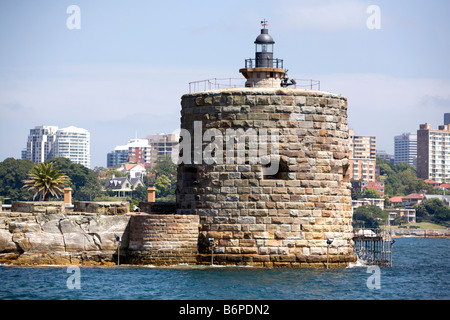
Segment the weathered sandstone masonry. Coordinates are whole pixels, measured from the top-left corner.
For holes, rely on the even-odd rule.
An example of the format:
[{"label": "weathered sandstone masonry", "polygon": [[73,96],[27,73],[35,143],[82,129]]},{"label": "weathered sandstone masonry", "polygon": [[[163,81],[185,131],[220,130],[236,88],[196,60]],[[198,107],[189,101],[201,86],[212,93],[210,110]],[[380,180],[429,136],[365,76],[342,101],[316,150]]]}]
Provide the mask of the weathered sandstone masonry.
[{"label": "weathered sandstone masonry", "polygon": [[80,201],[75,201],[74,204],[74,212],[81,212],[101,214],[106,215],[110,215],[125,214],[129,212],[129,202],[125,201],[108,201],[102,202]]},{"label": "weathered sandstone masonry", "polygon": [[[276,88],[240,88],[206,91],[182,96],[181,129],[188,130],[192,138],[199,133],[194,128],[201,122],[202,135],[209,129],[218,129],[224,138],[229,130],[268,129],[277,130],[279,137],[279,169],[276,174],[264,175],[264,164],[246,162],[239,164],[226,162],[225,145],[222,164],[190,163],[180,164],[178,170],[177,214],[199,215],[200,228],[199,243],[199,263],[210,263],[213,249],[215,264],[239,264],[259,266],[323,266],[326,262],[328,253],[330,264],[340,267],[356,260],[352,250],[351,203],[351,186],[348,180],[348,155],[347,101],[345,97],[325,92],[300,89]],[[256,146],[250,136],[245,145],[247,152]],[[191,138],[191,159],[195,159],[196,146]],[[212,139],[202,140],[202,151],[209,147]],[[327,239],[334,239],[327,251]],[[214,248],[210,244],[209,239],[214,240]]]},{"label": "weathered sandstone masonry", "polygon": [[392,237],[396,238],[400,238],[404,237],[409,238],[409,237],[414,238],[414,237],[427,238],[449,238],[450,236],[450,229],[431,229],[427,230],[423,229],[392,229]]},{"label": "weathered sandstone masonry", "polygon": [[[184,216],[173,214],[174,204],[160,205],[148,204],[146,208],[156,210],[158,214],[138,213],[128,213],[128,202],[122,202],[85,202],[81,207],[85,212],[64,212],[64,202],[28,202],[15,204],[15,208],[23,211],[0,212],[0,263],[19,265],[53,265],[86,264],[116,265],[118,261],[117,255],[120,251],[120,263],[164,265],[174,265],[184,263],[195,264],[197,260],[198,226],[198,216]],[[117,214],[118,209],[127,213]],[[116,241],[120,236],[120,242]]]},{"label": "weathered sandstone masonry", "polygon": [[61,213],[65,212],[65,207],[63,202],[57,201],[49,201],[45,202],[39,201],[40,202],[32,201],[18,201],[12,203],[11,210],[13,212],[33,213],[42,214],[50,214]]},{"label": "weathered sandstone masonry", "polygon": [[197,264],[197,249],[199,225],[199,221],[198,216],[192,215],[158,214],[152,214],[150,215],[137,215],[132,218],[130,224],[130,237],[127,258],[127,262],[132,264],[171,265],[184,264]]}]

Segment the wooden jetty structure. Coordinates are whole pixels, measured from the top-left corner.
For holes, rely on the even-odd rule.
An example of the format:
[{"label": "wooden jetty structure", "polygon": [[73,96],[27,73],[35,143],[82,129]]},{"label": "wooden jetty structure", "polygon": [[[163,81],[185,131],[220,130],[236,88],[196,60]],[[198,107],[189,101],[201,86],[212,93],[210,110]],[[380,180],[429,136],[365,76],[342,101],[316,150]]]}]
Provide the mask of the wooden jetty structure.
[{"label": "wooden jetty structure", "polygon": [[390,230],[386,229],[354,229],[354,234],[353,238],[354,246],[354,253],[359,257],[357,258],[371,265],[388,266],[392,266],[392,247],[395,241],[392,237]]}]

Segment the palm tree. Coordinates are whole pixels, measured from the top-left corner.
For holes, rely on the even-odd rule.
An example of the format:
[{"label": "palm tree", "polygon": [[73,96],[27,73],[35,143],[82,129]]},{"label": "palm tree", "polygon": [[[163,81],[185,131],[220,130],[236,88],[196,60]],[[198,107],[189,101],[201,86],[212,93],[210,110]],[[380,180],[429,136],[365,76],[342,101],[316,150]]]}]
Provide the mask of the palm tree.
[{"label": "palm tree", "polygon": [[53,168],[53,163],[51,162],[49,163],[40,163],[35,165],[32,169],[28,175],[28,180],[23,181],[25,182],[24,188],[35,191],[33,198],[34,199],[39,193],[41,198],[45,201],[49,201],[51,195],[57,197],[64,193],[64,187],[70,180],[68,176],[61,172],[57,168]]}]

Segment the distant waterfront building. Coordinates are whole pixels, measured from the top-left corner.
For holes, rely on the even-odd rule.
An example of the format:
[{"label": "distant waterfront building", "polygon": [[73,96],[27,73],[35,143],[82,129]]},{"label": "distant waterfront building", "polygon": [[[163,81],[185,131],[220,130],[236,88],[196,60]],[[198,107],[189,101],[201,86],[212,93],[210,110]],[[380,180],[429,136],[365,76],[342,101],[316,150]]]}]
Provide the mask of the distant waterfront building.
[{"label": "distant waterfront building", "polygon": [[439,126],[438,130],[432,130],[430,124],[420,124],[420,128],[417,132],[417,173],[419,178],[426,179],[430,179],[440,183],[445,183],[450,182],[450,125]]},{"label": "distant waterfront building", "polygon": [[118,170],[128,174],[129,178],[132,179],[139,178],[143,178],[146,174],[147,170],[143,164],[137,164],[125,163]]},{"label": "distant waterfront building", "polygon": [[353,200],[352,201],[352,211],[353,211],[358,208],[363,206],[367,206],[371,205],[376,206],[383,210],[384,210],[385,204],[385,199],[383,198],[363,198],[365,199]]},{"label": "distant waterfront building", "polygon": [[147,136],[147,141],[151,144],[152,148],[152,156],[151,163],[152,161],[152,166],[156,164],[157,160],[161,158],[166,156],[170,156],[178,154],[179,146],[179,134],[166,134],[162,133],[160,134]]},{"label": "distant waterfront building", "polygon": [[28,138],[25,158],[32,161],[36,163],[40,163],[44,162],[53,157],[53,151],[56,137],[56,133],[59,127],[56,126],[36,126],[35,128],[31,129]]},{"label": "distant waterfront building", "polygon": [[129,141],[127,145],[117,146],[113,151],[107,154],[107,168],[116,167],[120,165],[128,162],[137,163],[141,163],[149,167],[151,166],[152,147],[147,139],[133,139]]},{"label": "distant waterfront building", "polygon": [[55,145],[54,152],[54,157],[62,157],[70,159],[74,163],[81,164],[90,169],[90,132],[84,129],[71,126],[69,127],[57,130],[56,135]]},{"label": "distant waterfront building", "polygon": [[107,167],[116,167],[127,162],[144,164],[147,168],[151,168],[156,164],[157,160],[165,156],[172,156],[172,154],[177,154],[179,149],[179,135],[175,134],[163,134],[151,135],[148,136],[144,139],[133,139],[129,141],[127,145],[118,146],[111,152],[107,154]]},{"label": "distant waterfront building", "polygon": [[116,197],[121,197],[130,196],[133,190],[133,186],[131,180],[127,177],[121,177],[117,178],[115,177],[111,177],[107,182],[104,187],[106,189],[111,189]]},{"label": "distant waterfront building", "polygon": [[381,198],[383,198],[385,194],[385,186],[384,182],[380,181],[371,182],[353,181],[352,182],[352,188],[359,191],[364,194],[365,190],[370,189],[374,190],[378,193]]},{"label": "distant waterfront building", "polygon": [[417,133],[403,133],[402,135],[396,136],[394,138],[395,160],[394,164],[398,164],[404,162],[417,167]]},{"label": "distant waterfront building", "polygon": [[370,182],[376,182],[376,137],[370,136],[354,136],[354,130],[350,129],[349,131],[350,137],[349,159],[350,165],[349,167],[350,177],[351,180],[358,180]]},{"label": "distant waterfront building", "polygon": [[107,168],[120,166],[119,165],[127,162],[128,156],[129,151],[127,145],[122,145],[120,146],[116,146],[115,149],[107,154]]},{"label": "distant waterfront building", "polygon": [[404,217],[407,223],[416,223],[416,210],[411,208],[397,208],[393,209],[386,209],[386,210],[389,214],[389,219],[390,225],[394,225],[395,219],[397,216]]},{"label": "distant waterfront building", "polygon": [[377,158],[381,158],[386,160],[392,163],[394,163],[395,157],[394,155],[389,154],[384,150],[377,150],[376,152],[376,156]]},{"label": "distant waterfront building", "polygon": [[142,163],[147,164],[151,163],[151,146],[148,141],[147,139],[134,139],[129,141],[127,145],[129,150],[128,161],[126,162],[138,163]]}]

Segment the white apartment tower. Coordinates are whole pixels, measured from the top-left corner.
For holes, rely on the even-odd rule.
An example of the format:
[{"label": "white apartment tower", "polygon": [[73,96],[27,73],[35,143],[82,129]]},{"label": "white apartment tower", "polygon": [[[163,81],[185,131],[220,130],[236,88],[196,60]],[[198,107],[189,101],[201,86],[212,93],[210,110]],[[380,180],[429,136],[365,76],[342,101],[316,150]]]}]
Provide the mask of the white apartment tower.
[{"label": "white apartment tower", "polygon": [[417,133],[403,133],[402,135],[396,136],[395,135],[394,139],[395,161],[393,162],[396,164],[404,162],[413,165],[415,168],[417,165]]},{"label": "white apartment tower", "polygon": [[56,132],[56,139],[54,151],[54,157],[62,157],[70,159],[74,163],[81,164],[90,169],[90,134],[87,130],[71,126],[66,128],[60,129]]},{"label": "white apartment tower", "polygon": [[71,127],[60,129],[56,126],[37,126],[33,129],[30,129],[30,135],[28,136],[27,147],[25,158],[36,163],[42,163],[52,158],[61,157],[68,158],[74,163],[81,164],[89,168],[90,166],[90,134],[87,130],[71,126]]},{"label": "white apartment tower", "polygon": [[56,136],[57,126],[36,126],[35,128],[31,129],[28,138],[25,158],[32,161],[36,163],[41,163],[53,157],[53,150]]}]

